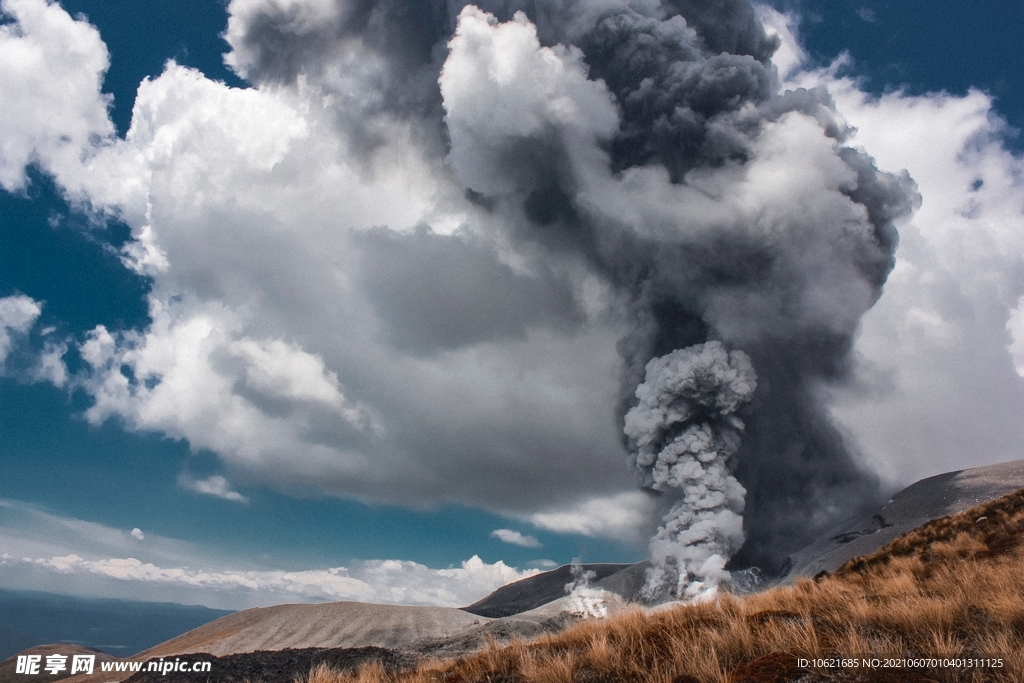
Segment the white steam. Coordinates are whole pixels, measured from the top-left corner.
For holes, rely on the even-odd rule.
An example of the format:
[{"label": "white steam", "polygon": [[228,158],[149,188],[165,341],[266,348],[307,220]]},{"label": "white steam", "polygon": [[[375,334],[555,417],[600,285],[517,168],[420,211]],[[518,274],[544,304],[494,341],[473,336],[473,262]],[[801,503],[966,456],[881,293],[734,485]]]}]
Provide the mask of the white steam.
[{"label": "white steam", "polygon": [[738,449],[744,424],[734,413],[751,398],[756,387],[756,376],[749,357],[741,351],[727,351],[720,342],[713,341],[681,349],[650,361],[646,367],[646,379],[635,390],[639,403],[626,413],[624,429],[644,480],[643,487],[678,497],[650,545],[652,565],[647,574],[643,597],[651,601],[670,596],[689,600],[715,594],[720,583],[730,578],[725,564],[744,542],[742,513],[746,491],[732,474],[730,461]]},{"label": "white steam", "polygon": [[580,558],[574,558],[570,569],[574,579],[565,585],[565,590],[569,597],[569,605],[566,611],[583,619],[592,618],[600,619],[608,617],[608,607],[604,590],[592,587],[591,583],[596,577],[596,571],[585,569]]}]

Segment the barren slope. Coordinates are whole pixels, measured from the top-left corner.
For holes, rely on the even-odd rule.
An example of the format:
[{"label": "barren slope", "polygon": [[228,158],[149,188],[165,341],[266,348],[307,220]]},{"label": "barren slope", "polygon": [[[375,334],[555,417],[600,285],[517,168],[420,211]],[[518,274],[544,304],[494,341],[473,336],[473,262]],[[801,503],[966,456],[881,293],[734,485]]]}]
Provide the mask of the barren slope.
[{"label": "barren slope", "polygon": [[319,647],[331,648],[375,646],[387,648],[403,648],[418,640],[450,637],[488,620],[456,608],[384,605],[353,602],[338,602],[321,604],[291,604],[245,610],[211,622],[141,653],[136,658],[141,659],[196,652],[205,652],[218,656],[251,651]]},{"label": "barren slope", "polygon": [[1024,487],[1024,459],[1011,462],[941,474],[921,480],[895,494],[888,504],[853,521],[841,524],[825,533],[815,541],[791,556],[793,564],[788,577],[793,578],[813,576],[821,571],[833,571],[854,557],[872,554],[899,536],[932,520],[964,511],[974,506],[1000,497]]}]

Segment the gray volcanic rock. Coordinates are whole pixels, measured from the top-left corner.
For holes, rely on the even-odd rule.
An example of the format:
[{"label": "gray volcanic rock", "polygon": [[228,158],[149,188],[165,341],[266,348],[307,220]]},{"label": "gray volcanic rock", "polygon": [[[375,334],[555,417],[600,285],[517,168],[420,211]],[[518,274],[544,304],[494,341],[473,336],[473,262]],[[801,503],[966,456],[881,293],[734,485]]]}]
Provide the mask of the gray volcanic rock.
[{"label": "gray volcanic rock", "polygon": [[813,576],[821,571],[832,572],[854,557],[873,553],[891,541],[931,520],[958,513],[984,502],[995,499],[1024,487],[1024,460],[946,473],[923,479],[895,494],[889,503],[874,511],[848,522],[836,526],[790,557],[792,565],[786,576],[786,580]]},{"label": "gray volcanic rock", "polygon": [[[550,571],[539,574],[502,586],[482,599],[462,609],[473,614],[493,618],[506,617],[531,610],[558,599],[566,596],[565,586],[573,581],[572,565],[567,564]],[[593,581],[598,582],[632,566],[628,564],[609,564],[585,564],[582,568],[595,574]]]},{"label": "gray volcanic rock", "polygon": [[646,569],[652,565],[646,560],[641,562],[626,566],[622,570],[595,582],[593,586],[617,595],[629,602],[641,602],[640,594],[646,579]]}]

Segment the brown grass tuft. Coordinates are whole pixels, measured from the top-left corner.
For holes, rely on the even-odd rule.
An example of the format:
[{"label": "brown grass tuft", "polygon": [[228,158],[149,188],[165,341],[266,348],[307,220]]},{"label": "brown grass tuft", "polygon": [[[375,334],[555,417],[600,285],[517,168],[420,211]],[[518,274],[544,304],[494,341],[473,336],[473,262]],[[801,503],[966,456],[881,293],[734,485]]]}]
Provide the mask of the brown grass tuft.
[{"label": "brown grass tuft", "polygon": [[[556,635],[502,645],[492,642],[474,655],[447,661],[426,661],[413,671],[391,672],[373,663],[353,674],[314,669],[304,683],[792,683],[929,683],[1024,683],[1024,489],[966,512],[930,522],[870,555],[852,560],[830,575],[823,575],[742,598],[724,595],[716,601],[649,613],[639,608],[605,621],[584,621]],[[801,667],[797,661],[837,657],[921,658],[926,657],[1002,658],[1004,667],[983,669],[936,666],[907,669]]]}]

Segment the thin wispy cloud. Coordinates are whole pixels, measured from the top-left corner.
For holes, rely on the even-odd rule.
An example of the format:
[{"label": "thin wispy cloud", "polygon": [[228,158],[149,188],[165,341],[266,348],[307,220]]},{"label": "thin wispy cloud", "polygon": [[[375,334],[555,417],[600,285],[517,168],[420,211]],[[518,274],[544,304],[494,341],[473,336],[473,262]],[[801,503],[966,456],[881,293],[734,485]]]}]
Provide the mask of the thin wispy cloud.
[{"label": "thin wispy cloud", "polygon": [[204,479],[196,479],[183,472],[178,479],[179,485],[186,489],[205,495],[209,495],[226,500],[242,503],[247,503],[249,499],[240,493],[232,489],[227,479],[221,475],[212,475]]},{"label": "thin wispy cloud", "polygon": [[532,536],[522,534],[521,532],[509,529],[497,529],[491,532],[490,536],[500,540],[505,543],[527,548],[542,548],[543,544],[539,540]]},{"label": "thin wispy cloud", "polygon": [[872,8],[865,6],[861,6],[857,11],[858,16],[864,21],[870,23],[877,23],[877,16],[875,12]]},{"label": "thin wispy cloud", "polygon": [[0,563],[7,587],[58,592],[77,588],[88,592],[143,600],[164,599],[168,595],[178,595],[180,601],[191,601],[233,609],[290,602],[312,602],[347,600],[394,604],[419,604],[457,607],[471,604],[502,585],[536,574],[537,568],[519,570],[502,562],[486,563],[475,555],[455,566],[432,568],[420,563],[394,559],[355,560],[343,566],[286,570],[253,567],[251,562],[239,562],[223,556],[214,558],[214,550],[142,532],[140,528],[121,530],[78,519],[59,516],[18,501],[0,500],[0,546],[5,550]]},{"label": "thin wispy cloud", "polygon": [[131,557],[88,560],[74,554],[44,558],[0,558],[0,566],[14,571],[25,565],[62,575],[88,575],[121,583],[123,591],[144,595],[148,585],[198,593],[234,594],[235,606],[300,602],[351,601],[387,604],[459,607],[473,603],[502,585],[530,576],[540,570],[517,570],[499,561],[489,565],[475,555],[454,568],[435,569],[410,561],[388,560],[361,561],[344,566],[296,571],[273,570],[221,571],[183,566],[161,566]]}]

